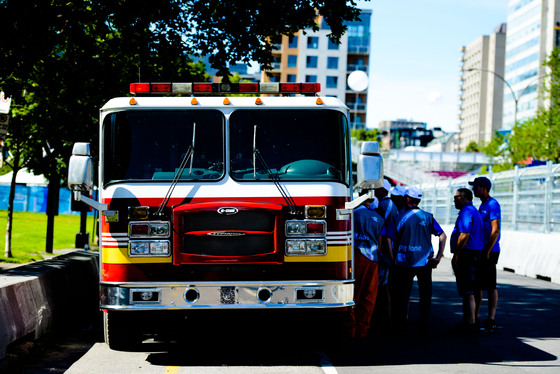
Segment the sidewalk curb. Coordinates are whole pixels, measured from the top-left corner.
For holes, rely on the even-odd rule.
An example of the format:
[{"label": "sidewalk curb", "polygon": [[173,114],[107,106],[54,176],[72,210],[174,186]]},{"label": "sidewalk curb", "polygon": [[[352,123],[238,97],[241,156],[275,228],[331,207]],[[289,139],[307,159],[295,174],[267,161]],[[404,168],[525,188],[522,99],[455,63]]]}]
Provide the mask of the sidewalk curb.
[{"label": "sidewalk curb", "polygon": [[98,284],[99,276],[98,253],[86,251],[77,251],[46,260],[20,266],[0,272],[0,359],[4,358],[7,345],[32,333],[34,338],[38,338],[48,330],[54,328],[64,328],[76,325],[88,315],[98,313]]}]

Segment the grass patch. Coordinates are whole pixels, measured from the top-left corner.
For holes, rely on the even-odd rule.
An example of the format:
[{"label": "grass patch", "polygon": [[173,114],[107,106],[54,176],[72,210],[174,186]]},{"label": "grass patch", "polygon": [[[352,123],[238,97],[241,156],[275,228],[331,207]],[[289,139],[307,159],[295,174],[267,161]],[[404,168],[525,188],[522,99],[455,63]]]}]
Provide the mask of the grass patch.
[{"label": "grass patch", "polygon": [[[0,262],[25,263],[44,259],[45,254],[47,223],[47,215],[43,213],[24,212],[14,211],[12,226],[12,258],[5,258],[5,248],[7,217],[7,210],[0,210]],[[80,230],[80,215],[57,215],[54,220],[54,226],[53,249],[63,249],[74,248],[75,244],[76,235]],[[94,225],[94,216],[88,216],[86,231],[90,233],[90,240],[93,236],[92,232]]]}]

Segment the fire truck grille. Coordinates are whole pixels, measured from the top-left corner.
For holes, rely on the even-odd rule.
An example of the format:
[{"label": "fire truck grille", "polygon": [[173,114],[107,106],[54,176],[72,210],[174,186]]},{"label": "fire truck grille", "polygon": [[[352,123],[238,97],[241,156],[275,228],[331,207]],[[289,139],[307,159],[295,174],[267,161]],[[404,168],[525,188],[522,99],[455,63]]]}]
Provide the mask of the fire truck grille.
[{"label": "fire truck grille", "polygon": [[184,253],[195,255],[218,256],[248,256],[269,253],[274,250],[274,243],[272,235],[260,235],[247,235],[236,237],[195,236],[185,235],[184,246]]},{"label": "fire truck grille", "polygon": [[182,218],[183,240],[181,252],[188,255],[215,256],[250,256],[274,253],[275,249],[275,241],[274,237],[276,221],[274,213],[263,211],[240,211],[234,215],[221,215],[214,211],[210,212],[195,212],[184,214]]},{"label": "fire truck grille", "polygon": [[273,215],[266,212],[256,211],[241,211],[236,214],[228,216],[221,215],[215,212],[205,212],[186,214],[183,217],[183,228],[185,232],[208,230],[234,230],[257,231],[273,231],[275,220]]}]

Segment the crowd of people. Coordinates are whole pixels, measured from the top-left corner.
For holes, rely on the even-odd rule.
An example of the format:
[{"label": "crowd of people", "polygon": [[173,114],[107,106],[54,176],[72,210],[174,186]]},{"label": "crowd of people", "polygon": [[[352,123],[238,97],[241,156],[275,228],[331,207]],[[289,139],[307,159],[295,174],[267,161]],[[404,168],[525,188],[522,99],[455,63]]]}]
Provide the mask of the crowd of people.
[{"label": "crowd of people", "polygon": [[[367,336],[375,313],[375,318],[382,326],[389,326],[396,333],[403,333],[411,327],[409,323],[409,303],[415,277],[419,294],[419,307],[418,332],[422,335],[428,334],[432,294],[432,273],[442,258],[448,237],[432,214],[419,208],[423,195],[421,189],[411,186],[407,188],[401,185],[391,186],[388,180],[384,179],[383,186],[375,189],[375,198],[367,200],[359,207],[354,210],[355,306],[349,313],[347,325],[350,338],[362,339]],[[450,249],[453,255],[452,264],[459,296],[462,300],[463,319],[456,324],[451,332],[458,335],[472,336],[481,333],[497,333],[495,318],[498,300],[496,281],[496,266],[500,251],[499,245],[501,212],[499,203],[490,196],[491,182],[487,177],[478,177],[468,183],[473,188],[460,188],[455,192],[454,203],[459,212],[454,228],[449,238]],[[479,315],[484,291],[488,294],[488,317],[480,324]],[[432,236],[438,237],[438,247],[436,253],[432,245]],[[473,195],[482,201],[478,210],[473,204]]]}]

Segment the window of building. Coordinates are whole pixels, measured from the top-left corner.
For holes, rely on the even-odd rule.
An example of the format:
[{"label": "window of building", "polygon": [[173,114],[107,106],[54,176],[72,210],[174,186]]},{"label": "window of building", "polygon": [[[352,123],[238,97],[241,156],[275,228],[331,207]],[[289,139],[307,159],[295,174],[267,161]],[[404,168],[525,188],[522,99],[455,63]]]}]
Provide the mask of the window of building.
[{"label": "window of building", "polygon": [[305,80],[306,83],[316,83],[317,81],[317,76],[315,75],[306,75]]},{"label": "window of building", "polygon": [[318,49],[319,39],[318,37],[313,36],[309,36],[307,39],[307,48],[310,49]]},{"label": "window of building", "polygon": [[327,68],[330,69],[338,69],[338,64],[339,58],[337,57],[328,57],[327,62]]},{"label": "window of building", "polygon": [[297,55],[288,55],[288,67],[297,67]]},{"label": "window of building", "polygon": [[337,88],[338,84],[338,77],[336,76],[327,76],[326,79],[326,87],[329,88]]},{"label": "window of building", "polygon": [[289,38],[288,48],[298,48],[298,36],[291,35]]},{"label": "window of building", "polygon": [[329,39],[328,40],[328,49],[331,50],[338,50],[339,48],[339,44],[338,44],[335,42],[334,42]]},{"label": "window of building", "polygon": [[318,57],[316,56],[307,56],[306,63],[306,67],[309,68],[317,68],[318,64]]},{"label": "window of building", "polygon": [[287,82],[289,83],[293,83],[297,82],[297,76],[294,74],[288,74],[287,77]]}]

